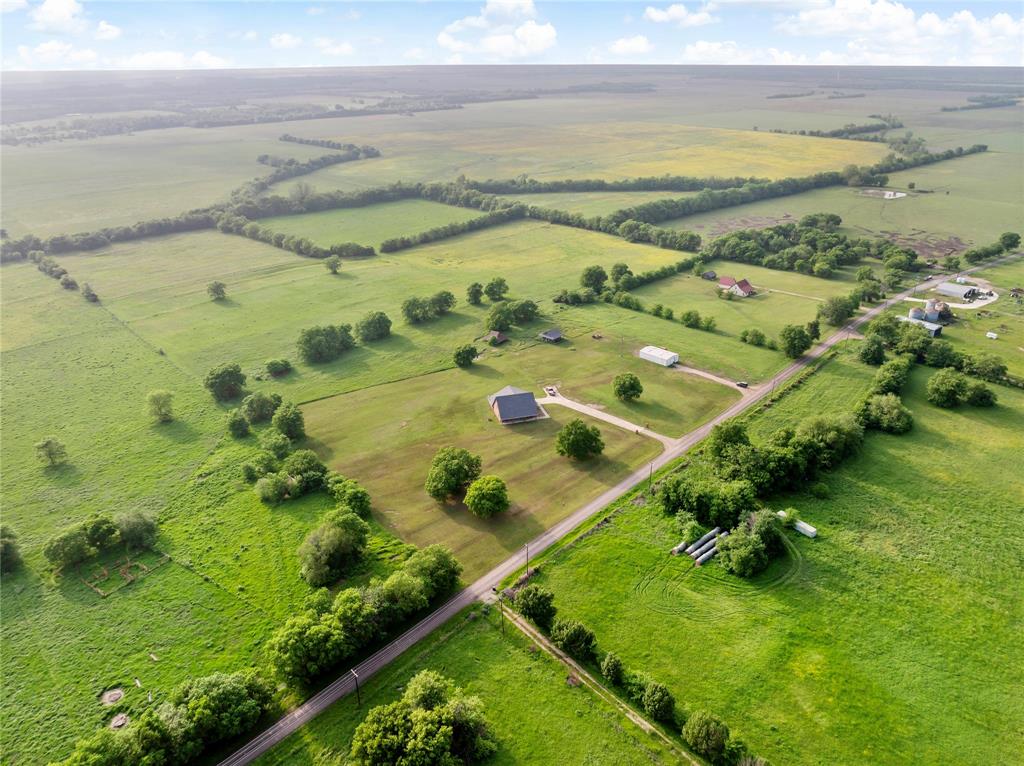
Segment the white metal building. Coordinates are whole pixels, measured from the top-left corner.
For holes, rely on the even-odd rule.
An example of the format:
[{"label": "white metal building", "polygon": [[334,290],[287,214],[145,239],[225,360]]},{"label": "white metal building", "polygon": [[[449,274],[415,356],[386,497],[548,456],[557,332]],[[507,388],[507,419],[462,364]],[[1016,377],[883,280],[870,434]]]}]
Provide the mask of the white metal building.
[{"label": "white metal building", "polygon": [[657,364],[665,367],[669,367],[675,364],[679,361],[679,355],[675,353],[659,347],[651,346],[646,346],[640,350],[639,354],[640,358]]}]

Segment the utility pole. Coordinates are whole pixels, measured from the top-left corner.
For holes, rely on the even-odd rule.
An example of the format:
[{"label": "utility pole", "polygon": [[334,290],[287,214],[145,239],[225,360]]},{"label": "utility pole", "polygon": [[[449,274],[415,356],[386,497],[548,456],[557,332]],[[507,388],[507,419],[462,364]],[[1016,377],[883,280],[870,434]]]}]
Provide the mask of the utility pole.
[{"label": "utility pole", "polygon": [[357,704],[361,707],[361,696],[359,682],[359,678],[354,668],[350,670],[355,682],[357,697]]},{"label": "utility pole", "polygon": [[528,543],[525,544],[526,566],[526,576],[528,580],[530,574],[529,563],[529,547]]},{"label": "utility pole", "polygon": [[653,490],[653,460],[650,464],[649,483],[649,491]]},{"label": "utility pole", "polygon": [[499,607],[499,611],[502,635],[504,637],[505,633],[504,622],[503,607],[501,595],[498,591],[496,587],[492,587],[492,592],[496,595]]}]

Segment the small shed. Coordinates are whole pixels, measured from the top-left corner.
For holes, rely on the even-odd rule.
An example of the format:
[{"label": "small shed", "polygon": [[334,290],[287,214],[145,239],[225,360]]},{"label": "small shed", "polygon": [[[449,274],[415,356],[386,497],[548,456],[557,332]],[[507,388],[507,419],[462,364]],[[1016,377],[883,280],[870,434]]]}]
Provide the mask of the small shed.
[{"label": "small shed", "polygon": [[939,284],[936,288],[936,292],[942,295],[963,300],[971,300],[976,297],[978,292],[977,288],[971,285],[957,284],[955,283],[946,282]]},{"label": "small shed", "polygon": [[493,346],[501,345],[509,340],[507,336],[503,333],[499,331],[491,331],[484,336],[484,340],[489,344]]},{"label": "small shed", "polygon": [[701,274],[702,279],[713,281],[717,279],[717,275],[715,271],[711,270],[707,270]]},{"label": "small shed", "polygon": [[997,333],[992,331],[988,331],[985,336],[989,339],[998,339],[998,335]]},{"label": "small shed", "polygon": [[941,335],[942,330],[942,326],[922,319],[918,319],[907,317],[897,317],[901,321],[908,322],[923,327],[932,338],[937,337]]},{"label": "small shed", "polygon": [[540,333],[538,337],[545,342],[554,343],[560,342],[563,338],[563,334],[559,328],[551,328]]},{"label": "small shed", "polygon": [[533,393],[511,386],[507,386],[488,397],[488,403],[501,424],[507,425],[535,420],[541,417],[542,413]]},{"label": "small shed", "polygon": [[664,367],[669,367],[675,364],[680,360],[678,354],[662,348],[654,346],[645,346],[639,352],[639,357],[644,360],[657,364]]}]

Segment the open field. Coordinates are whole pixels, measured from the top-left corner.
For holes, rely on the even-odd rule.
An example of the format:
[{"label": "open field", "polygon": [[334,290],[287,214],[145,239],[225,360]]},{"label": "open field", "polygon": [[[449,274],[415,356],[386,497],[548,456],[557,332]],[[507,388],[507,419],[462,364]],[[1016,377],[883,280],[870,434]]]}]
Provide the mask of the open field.
[{"label": "open field", "polygon": [[1003,231],[1020,229],[1020,213],[1024,203],[1024,154],[992,152],[891,174],[888,188],[908,192],[908,183],[915,183],[917,192],[891,201],[866,195],[859,189],[835,187],[675,219],[662,225],[694,231],[709,239],[738,228],[763,227],[796,220],[806,214],[822,212],[838,213],[843,219],[842,231],[853,236],[884,236],[916,249],[925,257],[940,257],[952,252],[960,252],[968,246],[992,243]]},{"label": "open field", "polygon": [[617,766],[677,763],[677,757],[658,740],[641,731],[587,688],[568,686],[565,667],[534,647],[514,628],[507,625],[504,638],[497,623],[498,613],[492,609],[486,616],[479,612],[455,618],[433,637],[416,646],[362,688],[363,706],[359,707],[353,697],[345,699],[256,762],[259,766],[319,764],[345,761],[352,734],[370,708],[394,700],[411,677],[420,670],[432,669],[450,678],[469,693],[480,697],[499,744],[498,752],[487,764],[564,763]]},{"label": "open field", "polygon": [[[948,763],[981,764],[1016,761],[1024,710],[1016,690],[1023,684],[1021,645],[1013,638],[1023,617],[1015,574],[1024,546],[1017,513],[1024,486],[1015,467],[1023,447],[1024,393],[999,386],[996,409],[939,410],[926,402],[922,393],[931,370],[918,368],[905,398],[915,417],[914,430],[905,436],[870,434],[861,453],[824,478],[830,496],[821,500],[802,493],[777,499],[776,507],[793,506],[820,531],[817,540],[791,536],[794,552],[748,583],[728,575],[716,563],[699,569],[666,553],[679,539],[673,522],[653,509],[627,504],[598,532],[557,552],[543,565],[539,582],[554,589],[561,614],[581,619],[593,628],[603,649],[617,651],[631,667],[646,670],[665,682],[691,709],[708,708],[720,716],[761,755],[781,763],[836,763]],[[761,439],[773,429],[812,414],[846,410],[868,384],[871,372],[843,352],[802,387],[751,421],[751,432]],[[601,581],[600,589],[579,588],[579,582]]]},{"label": "open field", "polygon": [[262,219],[259,223],[275,232],[309,238],[318,245],[326,247],[344,242],[352,242],[377,247],[386,239],[414,234],[451,223],[468,221],[481,215],[480,211],[446,205],[425,200],[412,199],[365,207],[344,209]]}]

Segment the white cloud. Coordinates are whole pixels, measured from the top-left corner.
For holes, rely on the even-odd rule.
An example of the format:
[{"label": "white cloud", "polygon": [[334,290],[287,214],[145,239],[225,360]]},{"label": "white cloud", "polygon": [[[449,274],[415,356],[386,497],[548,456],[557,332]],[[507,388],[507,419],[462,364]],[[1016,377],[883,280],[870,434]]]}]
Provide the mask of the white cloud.
[{"label": "white cloud", "polygon": [[77,49],[69,42],[58,40],[50,40],[31,47],[23,45],[17,47],[19,57],[24,64],[30,68],[80,68],[87,67],[95,63],[98,58],[97,53],[90,49]]},{"label": "white cloud", "polygon": [[425,52],[422,48],[414,47],[407,50],[403,53],[403,58],[408,60],[415,61],[423,60],[426,56]]},{"label": "white cloud", "polygon": [[539,23],[535,20],[536,11],[532,0],[489,0],[478,15],[465,17],[450,23],[437,35],[437,43],[452,54],[477,53],[491,59],[513,59],[534,56],[554,46],[557,40],[557,31],[551,23]]},{"label": "white cloud", "polygon": [[146,70],[179,69],[195,69],[222,68],[228,65],[227,60],[205,51],[199,51],[189,56],[185,52],[170,50],[163,51],[151,51],[141,52],[117,59],[113,62],[118,68]]},{"label": "white cloud", "polygon": [[7,13],[23,9],[28,5],[27,0],[0,0],[0,13]]},{"label": "white cloud", "polygon": [[122,32],[121,28],[102,19],[97,25],[94,36],[98,40],[111,40],[116,39],[121,36]]},{"label": "white cloud", "polygon": [[651,6],[646,7],[643,18],[656,23],[673,23],[682,28],[702,26],[717,22],[719,19],[713,16],[705,9],[695,12],[691,12],[682,4],[673,4],[663,9]]},{"label": "white cloud", "polygon": [[682,62],[696,64],[749,65],[753,64],[770,65],[798,65],[807,63],[806,56],[772,48],[767,49],[742,47],[735,41],[711,41],[701,40],[685,46],[681,58]]},{"label": "white cloud", "polygon": [[609,45],[610,52],[617,55],[630,55],[641,54],[649,52],[653,49],[653,46],[645,35],[636,35],[635,36],[622,38],[616,40]]},{"label": "white cloud", "polygon": [[83,6],[76,0],[45,0],[41,4],[32,8],[30,14],[32,21],[31,28],[41,31],[54,32],[77,33],[84,31],[86,23],[83,17]]},{"label": "white cloud", "polygon": [[314,38],[314,44],[323,54],[334,56],[347,56],[354,53],[354,48],[350,43],[343,41],[336,41],[330,38],[322,37]]},{"label": "white cloud", "polygon": [[1024,61],[1024,17],[1014,18],[1005,12],[978,19],[970,10],[957,11],[944,18],[933,12],[919,13],[895,0],[831,0],[827,5],[803,10],[782,19],[777,26],[780,31],[794,36],[838,38],[847,42],[843,51],[824,50],[819,56],[820,63],[841,64],[998,65],[1021,65]]},{"label": "white cloud", "polygon": [[312,16],[317,16],[321,15],[325,13],[325,8],[318,6],[314,6],[306,8],[306,14]]},{"label": "white cloud", "polygon": [[257,40],[259,36],[256,30],[249,29],[251,30],[238,30],[230,32],[227,35],[229,39],[239,39],[247,41],[253,41]]},{"label": "white cloud", "polygon": [[269,40],[271,47],[277,49],[291,49],[300,45],[302,41],[301,37],[296,36],[289,33],[278,33],[271,36]]}]

